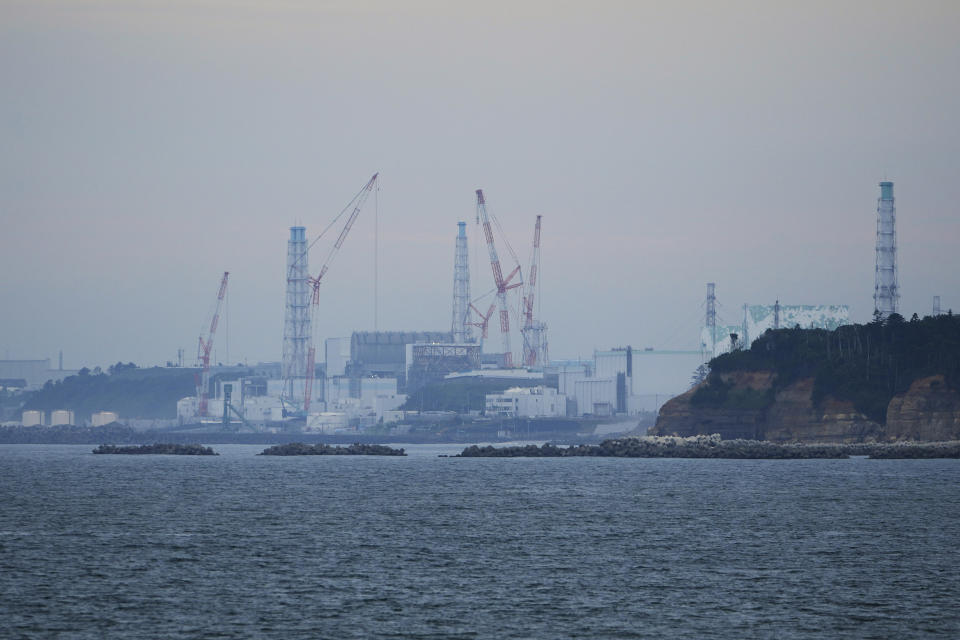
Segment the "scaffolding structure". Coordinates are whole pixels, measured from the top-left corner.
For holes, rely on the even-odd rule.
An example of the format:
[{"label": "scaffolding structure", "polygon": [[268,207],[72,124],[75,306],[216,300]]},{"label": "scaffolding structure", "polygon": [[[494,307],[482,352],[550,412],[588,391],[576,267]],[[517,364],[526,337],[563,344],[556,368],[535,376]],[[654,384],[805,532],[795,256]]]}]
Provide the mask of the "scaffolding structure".
[{"label": "scaffolding structure", "polygon": [[303,226],[290,227],[290,236],[288,245],[285,314],[283,345],[282,377],[285,382],[283,393],[285,398],[291,402],[297,403],[302,402],[307,371],[307,356],[311,335],[311,321],[309,309],[311,288],[308,281],[308,249],[305,230]]},{"label": "scaffolding structure", "polygon": [[885,181],[880,183],[881,193],[878,203],[874,304],[875,314],[882,318],[898,312],[900,295],[898,285],[896,251],[897,253],[895,228],[896,214],[893,192],[893,182]]},{"label": "scaffolding structure", "polygon": [[461,221],[458,225],[458,233],[456,239],[454,274],[452,323],[451,329],[454,342],[462,344],[474,342],[470,306],[470,282],[466,228],[466,223]]},{"label": "scaffolding structure", "polygon": [[711,341],[709,352],[712,358],[715,354],[716,344],[717,343],[716,332],[717,327],[716,308],[715,283],[711,282],[707,284],[705,325],[710,333]]}]

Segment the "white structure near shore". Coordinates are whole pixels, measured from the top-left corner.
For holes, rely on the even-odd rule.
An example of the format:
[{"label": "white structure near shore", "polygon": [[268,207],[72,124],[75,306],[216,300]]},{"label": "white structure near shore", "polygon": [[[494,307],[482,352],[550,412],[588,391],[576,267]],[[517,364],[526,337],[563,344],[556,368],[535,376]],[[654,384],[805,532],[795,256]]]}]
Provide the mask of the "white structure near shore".
[{"label": "white structure near shore", "polygon": [[523,388],[519,387],[511,388],[499,394],[487,394],[485,404],[487,416],[518,417],[566,417],[566,396],[558,393],[556,389],[541,386]]}]

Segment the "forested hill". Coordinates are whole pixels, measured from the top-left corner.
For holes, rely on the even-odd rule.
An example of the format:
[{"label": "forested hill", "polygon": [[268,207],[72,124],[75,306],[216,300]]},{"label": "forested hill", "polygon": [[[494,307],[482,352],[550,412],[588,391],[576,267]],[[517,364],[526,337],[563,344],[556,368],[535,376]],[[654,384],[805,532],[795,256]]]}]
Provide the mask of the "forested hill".
[{"label": "forested hill", "polygon": [[765,399],[772,403],[774,392],[802,378],[814,377],[813,400],[816,404],[828,395],[838,399],[852,401],[857,409],[880,424],[885,423],[887,407],[894,395],[905,392],[916,379],[929,375],[944,374],[948,387],[960,389],[960,316],[948,314],[920,319],[915,315],[908,321],[895,313],[883,321],[842,326],[834,330],[793,328],[768,331],[756,340],[748,350],[740,350],[719,356],[710,362],[711,374],[707,382],[691,398],[695,406],[722,406],[727,403],[729,387],[723,383],[720,375],[726,372],[767,370],[775,372],[774,386]]},{"label": "forested hill", "polygon": [[84,369],[77,374],[56,382],[49,382],[40,390],[31,395],[23,409],[50,411],[62,409],[74,411],[77,420],[88,420],[93,412],[112,411],[125,418],[176,418],[176,401],[196,393],[193,369],[156,367],[141,369],[132,364],[124,365],[120,363],[110,368],[110,373],[94,373]]}]

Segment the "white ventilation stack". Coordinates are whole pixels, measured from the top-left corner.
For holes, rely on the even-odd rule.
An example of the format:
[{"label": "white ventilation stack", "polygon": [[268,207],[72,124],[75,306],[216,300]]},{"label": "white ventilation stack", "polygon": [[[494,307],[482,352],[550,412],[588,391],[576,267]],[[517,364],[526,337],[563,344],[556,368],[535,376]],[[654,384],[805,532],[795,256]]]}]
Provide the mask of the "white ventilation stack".
[{"label": "white ventilation stack", "polygon": [[897,276],[896,243],[895,223],[896,219],[893,191],[893,182],[885,181],[880,183],[881,195],[878,204],[875,285],[874,299],[875,305],[875,313],[879,313],[881,318],[885,318],[894,313],[899,313],[899,292]]},{"label": "white ventilation stack", "polygon": [[454,279],[453,295],[452,332],[453,342],[459,344],[473,342],[473,332],[470,323],[470,282],[468,260],[468,248],[465,222],[458,222],[458,234],[456,238]]},{"label": "white ventilation stack", "polygon": [[307,362],[307,354],[311,337],[311,324],[309,311],[308,252],[305,230],[302,226],[290,227],[290,237],[288,245],[285,315],[283,342],[282,376],[285,383],[284,396],[291,400],[303,399]]}]

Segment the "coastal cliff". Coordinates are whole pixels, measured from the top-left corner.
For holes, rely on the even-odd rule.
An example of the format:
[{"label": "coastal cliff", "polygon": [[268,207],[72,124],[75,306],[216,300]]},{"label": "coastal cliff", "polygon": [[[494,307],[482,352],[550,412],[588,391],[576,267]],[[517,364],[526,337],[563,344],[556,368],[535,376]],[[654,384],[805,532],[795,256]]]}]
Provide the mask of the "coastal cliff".
[{"label": "coastal cliff", "polygon": [[895,396],[888,405],[886,431],[889,439],[895,439],[925,441],[956,439],[960,431],[960,392],[948,387],[944,375],[935,375],[915,380],[906,393]]},{"label": "coastal cliff", "polygon": [[789,385],[774,394],[772,403],[761,409],[744,409],[720,407],[696,407],[690,402],[696,388],[669,401],[661,408],[656,424],[647,433],[660,436],[673,435],[685,437],[718,433],[725,439],[753,439],[784,443],[792,442],[845,444],[900,439],[927,440],[952,440],[960,438],[960,427],[951,435],[945,433],[942,437],[885,437],[884,427],[855,409],[852,402],[828,397],[818,406],[812,400],[814,379],[806,378]]},{"label": "coastal cliff", "polygon": [[709,378],[687,392],[670,400],[662,407],[650,435],[692,436],[719,433],[724,439],[749,438],[784,443],[852,443],[894,441],[945,441],[960,438],[960,318],[950,315],[906,321],[898,316],[865,325],[848,325],[833,331],[794,328],[767,332],[748,349],[713,358]]}]

